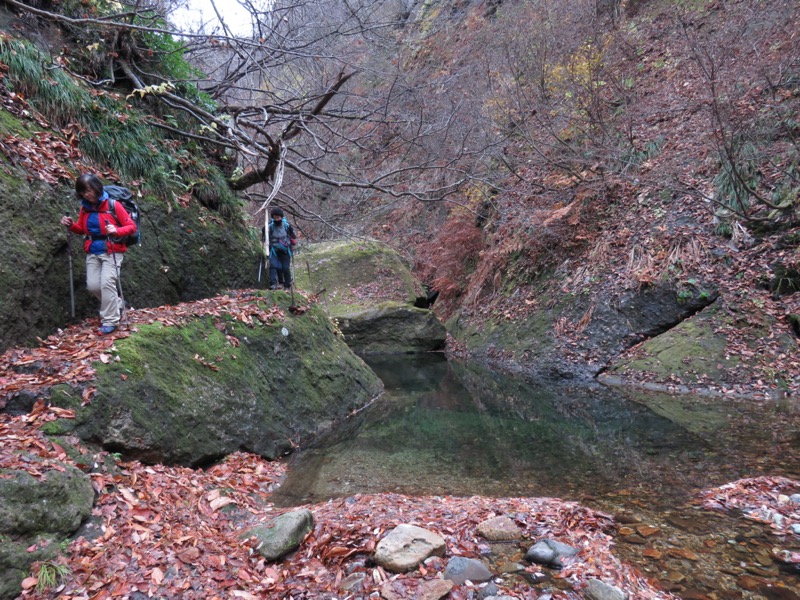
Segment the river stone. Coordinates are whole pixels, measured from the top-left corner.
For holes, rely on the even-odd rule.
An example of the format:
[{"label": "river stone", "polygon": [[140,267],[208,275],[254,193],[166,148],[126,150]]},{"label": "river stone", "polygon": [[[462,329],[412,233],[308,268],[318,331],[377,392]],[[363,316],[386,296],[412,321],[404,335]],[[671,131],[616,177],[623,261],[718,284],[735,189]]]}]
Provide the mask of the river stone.
[{"label": "river stone", "polygon": [[477,527],[477,533],[487,540],[492,541],[512,541],[518,539],[522,533],[522,529],[510,518],[506,516],[498,516],[481,522]]},{"label": "river stone", "polygon": [[[411,597],[415,600],[438,600],[448,595],[454,586],[452,582],[441,579],[425,580],[418,586]],[[389,581],[381,587],[380,591],[381,597],[385,600],[409,600],[408,591],[403,585],[403,589],[399,590],[394,589],[394,585],[401,582]]]},{"label": "river stone", "polygon": [[378,544],[373,558],[377,564],[390,571],[399,573],[408,571],[416,567],[430,556],[443,556],[446,548],[444,540],[440,535],[417,526],[408,524],[401,524],[384,537]]},{"label": "river stone", "polygon": [[243,538],[254,536],[259,540],[260,544],[258,548],[259,553],[269,560],[275,560],[299,547],[306,535],[313,530],[313,515],[309,509],[301,509],[278,516],[265,525],[255,527],[241,536]]},{"label": "river stone", "polygon": [[480,589],[477,596],[478,600],[486,600],[490,598],[496,597],[500,590],[498,586],[494,582],[490,581],[484,587]]},{"label": "river stone", "polygon": [[491,580],[492,574],[482,561],[476,559],[461,557],[453,557],[448,563],[443,575],[444,579],[452,580],[456,585],[463,585],[466,581],[479,582]]},{"label": "river stone", "polygon": [[583,591],[584,597],[588,600],[628,600],[628,595],[616,587],[597,579],[590,579]]},{"label": "river stone", "polygon": [[562,558],[575,556],[580,550],[558,541],[546,539],[548,540],[541,540],[529,549],[525,557],[528,561],[558,569],[563,568],[563,563]]}]

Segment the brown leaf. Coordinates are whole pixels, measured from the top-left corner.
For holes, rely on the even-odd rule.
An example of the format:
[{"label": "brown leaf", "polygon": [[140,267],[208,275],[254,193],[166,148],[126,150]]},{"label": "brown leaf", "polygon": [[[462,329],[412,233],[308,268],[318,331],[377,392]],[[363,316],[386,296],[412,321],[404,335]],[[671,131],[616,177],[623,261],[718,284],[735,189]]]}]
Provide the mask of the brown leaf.
[{"label": "brown leaf", "polygon": [[177,554],[178,559],[187,564],[192,564],[198,559],[201,554],[200,550],[193,546],[182,551]]},{"label": "brown leaf", "polygon": [[157,567],[152,570],[151,577],[152,581],[157,585],[161,585],[164,579],[165,573],[159,568]]}]

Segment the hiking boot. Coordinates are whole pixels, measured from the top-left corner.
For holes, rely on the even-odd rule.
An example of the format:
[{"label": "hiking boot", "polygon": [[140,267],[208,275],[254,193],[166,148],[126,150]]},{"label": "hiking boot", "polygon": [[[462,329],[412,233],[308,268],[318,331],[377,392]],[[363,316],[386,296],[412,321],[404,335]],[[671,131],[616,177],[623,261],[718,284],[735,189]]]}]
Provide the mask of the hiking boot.
[{"label": "hiking boot", "polygon": [[100,335],[106,335],[111,333],[117,330],[118,326],[116,325],[102,325],[99,330]]},{"label": "hiking boot", "polygon": [[277,290],[277,285],[270,285],[269,288],[269,290]]}]

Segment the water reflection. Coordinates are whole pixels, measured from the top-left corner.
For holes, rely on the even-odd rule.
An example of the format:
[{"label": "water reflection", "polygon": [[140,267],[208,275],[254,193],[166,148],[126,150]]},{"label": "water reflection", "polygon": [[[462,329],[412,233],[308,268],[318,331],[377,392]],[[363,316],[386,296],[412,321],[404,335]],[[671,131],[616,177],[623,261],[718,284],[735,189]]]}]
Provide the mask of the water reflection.
[{"label": "water reflection", "polygon": [[[664,588],[686,598],[738,598],[744,600],[800,597],[798,576],[773,563],[770,553],[774,546],[799,551],[797,537],[776,539],[765,527],[737,516],[699,510],[691,501],[697,491],[746,477],[777,474],[800,480],[800,406],[792,399],[760,404],[750,400],[718,399],[637,392],[601,387],[545,387],[531,381],[504,376],[470,365],[450,363],[435,355],[388,357],[368,361],[387,386],[385,395],[373,405],[292,457],[285,482],[270,499],[280,506],[314,503],[358,493],[396,492],[415,495],[551,496],[565,498],[616,515],[621,523],[633,524],[618,530],[616,552]],[[639,525],[659,534],[645,540],[639,533]]]},{"label": "water reflection", "polygon": [[417,495],[552,496],[573,499],[634,494],[664,506],[681,504],[697,489],[764,473],[796,476],[796,460],[787,461],[787,452],[796,458],[797,444],[775,444],[775,427],[766,424],[768,411],[759,410],[757,423],[733,403],[650,394],[633,397],[600,386],[551,388],[470,366],[451,363],[436,355],[373,358],[368,362],[385,383],[387,393],[371,407],[292,457],[286,480],[272,499],[277,505],[295,505],[363,493],[396,492]]}]

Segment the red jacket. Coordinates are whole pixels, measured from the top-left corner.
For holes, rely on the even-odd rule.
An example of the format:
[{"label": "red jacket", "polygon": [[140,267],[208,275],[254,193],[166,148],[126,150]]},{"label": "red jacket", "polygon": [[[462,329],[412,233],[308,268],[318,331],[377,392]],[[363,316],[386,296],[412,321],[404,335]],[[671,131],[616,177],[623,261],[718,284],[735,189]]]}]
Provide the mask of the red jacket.
[{"label": "red jacket", "polygon": [[[120,201],[116,200],[114,215],[110,213],[109,200],[105,199],[98,207],[98,216],[102,233],[106,234],[106,228],[109,223],[117,226],[117,231],[114,235],[115,238],[130,235],[136,232],[136,225],[129,215]],[[87,226],[87,222],[90,212],[81,207],[78,218],[69,229],[74,233],[87,236],[84,242],[84,251],[88,253],[92,242]],[[124,253],[127,249],[127,245],[116,243],[109,238],[106,241],[108,253]]]}]

